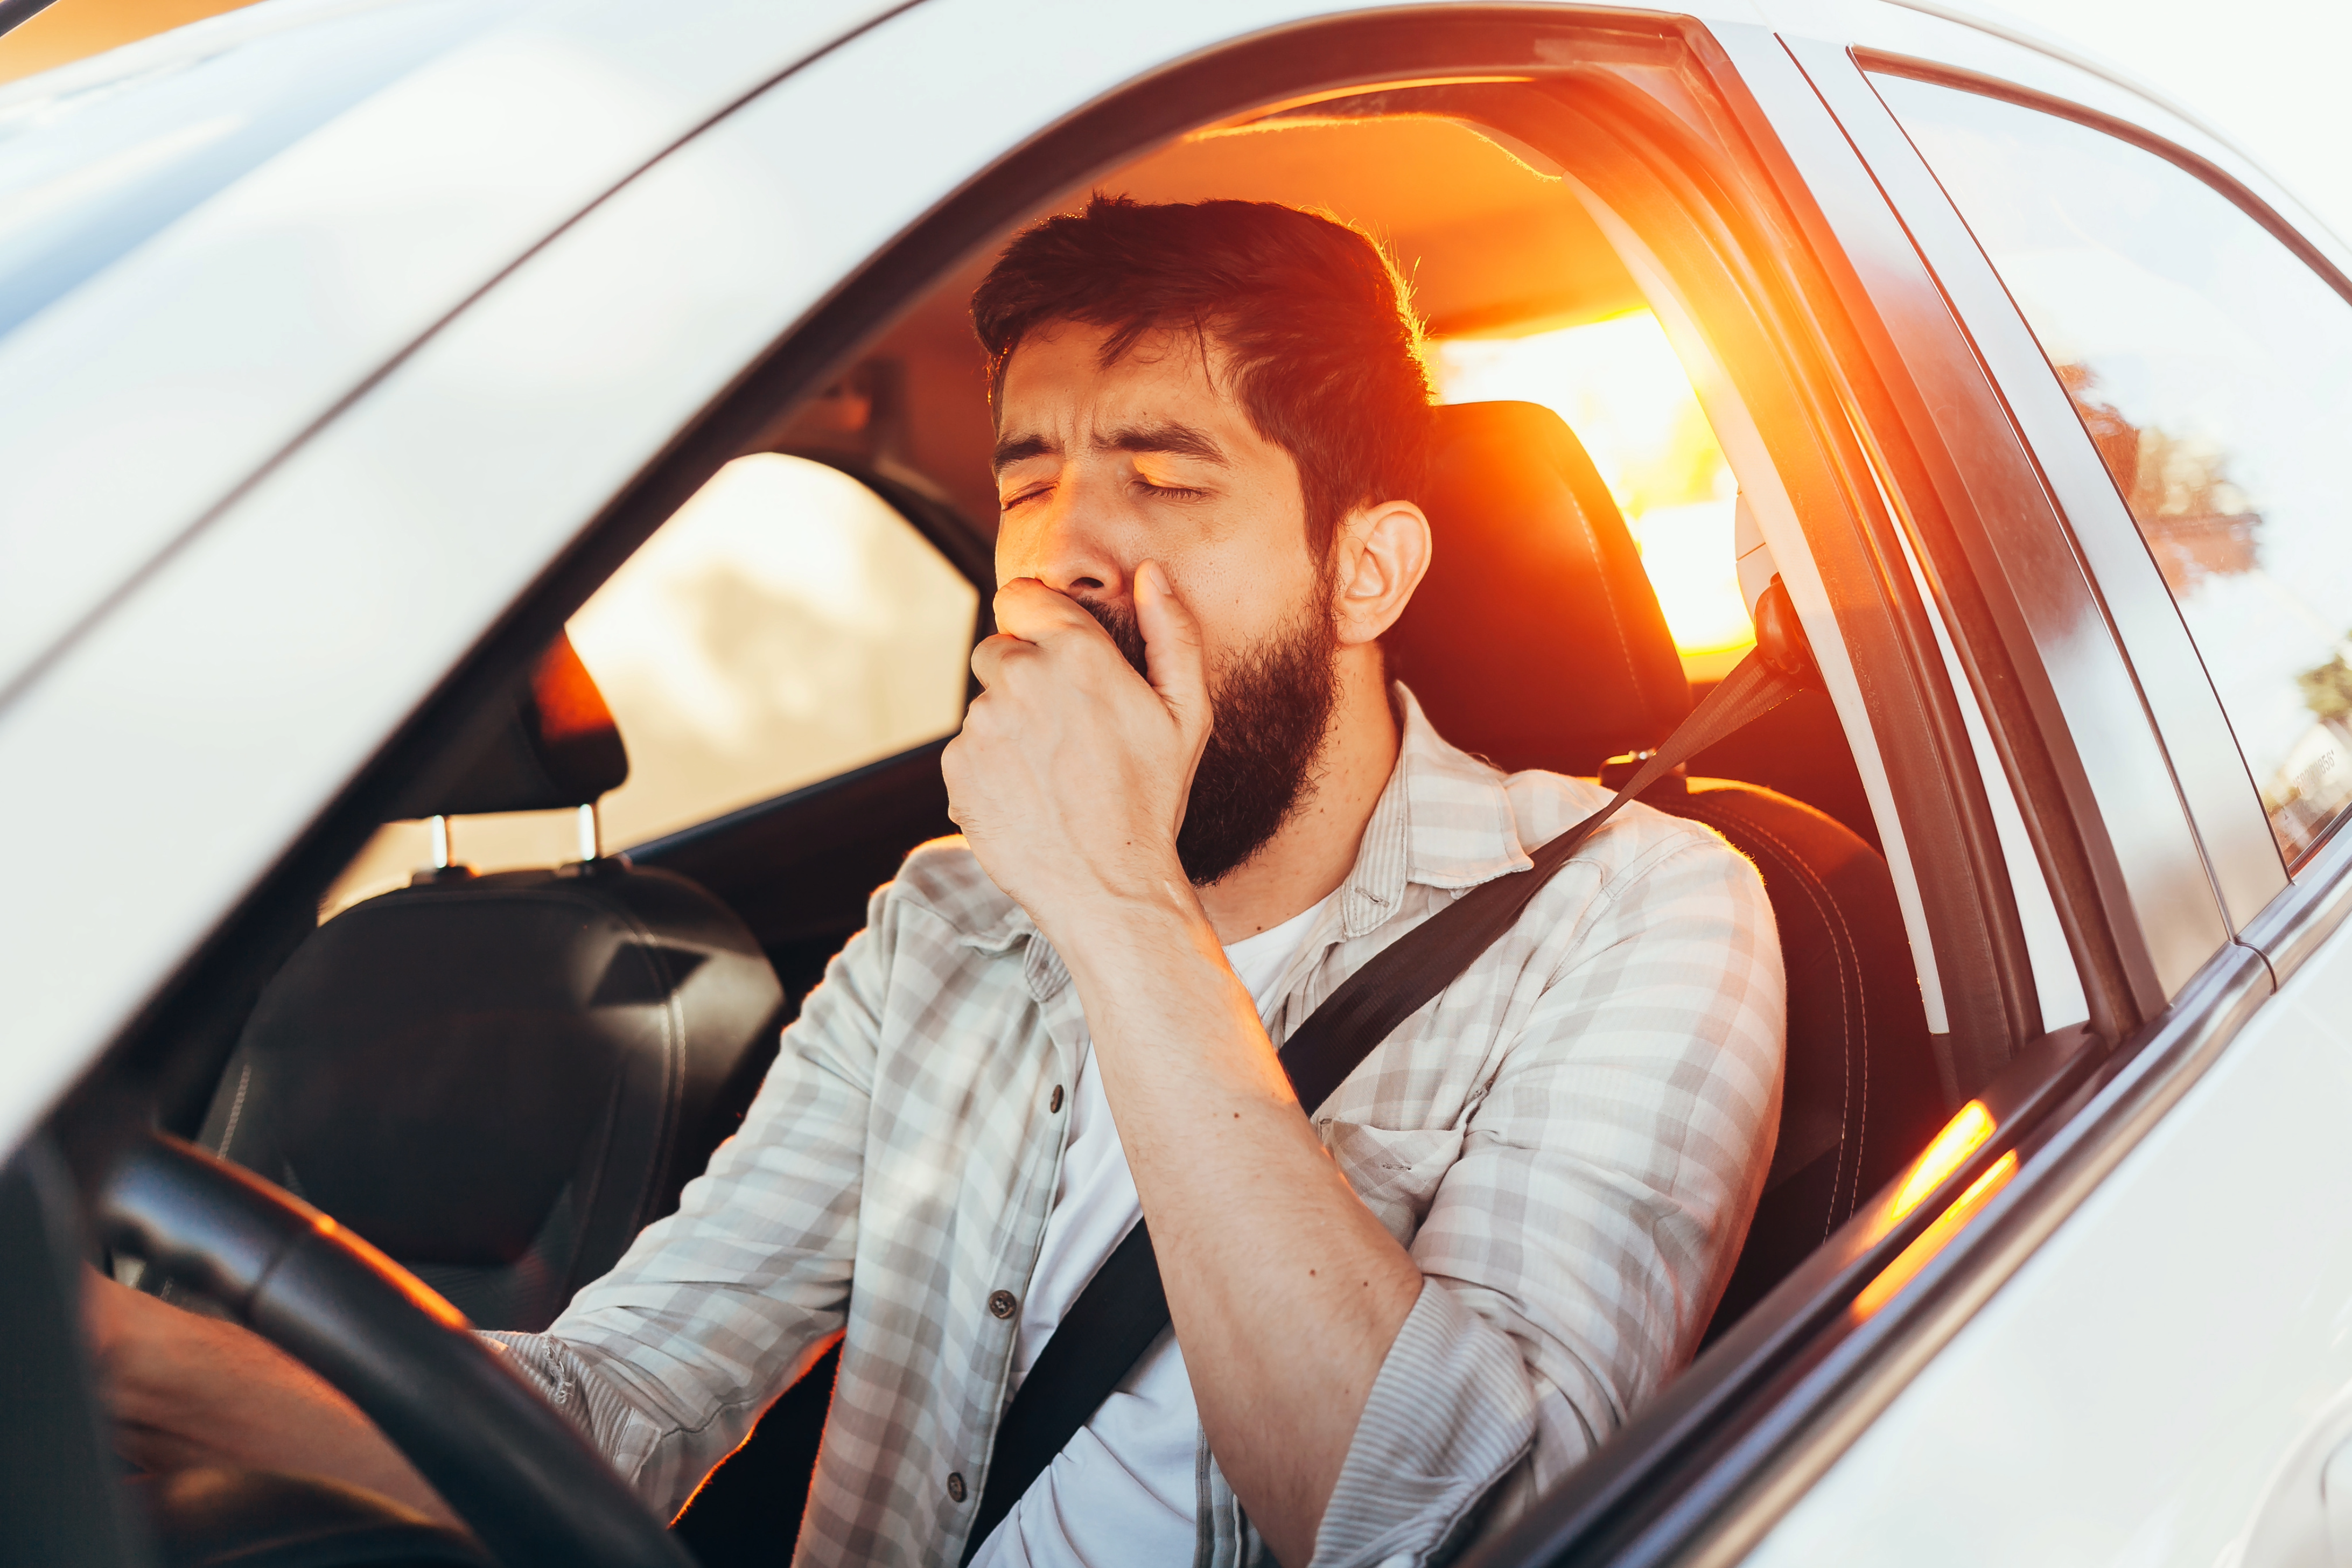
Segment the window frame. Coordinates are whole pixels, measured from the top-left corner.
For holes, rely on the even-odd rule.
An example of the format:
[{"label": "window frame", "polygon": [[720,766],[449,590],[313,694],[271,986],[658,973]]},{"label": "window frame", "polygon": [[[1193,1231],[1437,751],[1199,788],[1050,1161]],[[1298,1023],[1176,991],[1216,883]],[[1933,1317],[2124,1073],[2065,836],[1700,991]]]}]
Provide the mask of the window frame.
[{"label": "window frame", "polygon": [[[1922,257],[1917,222],[1885,166],[1893,121],[1853,65],[1842,45],[1799,37],[1782,41],[1804,89],[1775,107],[1825,121],[1803,130],[1784,118],[1804,178],[1813,184],[1823,243],[1839,246],[1852,273],[1837,280],[1866,323],[1865,349],[1896,395],[1897,406],[1878,423],[1893,498],[1906,510],[1909,538],[1988,713],[2011,712],[2006,736],[1996,723],[1996,743],[2006,750],[2037,729],[2063,784],[2062,810],[2074,813],[2097,857],[2074,893],[2096,899],[2123,939],[2116,952],[2138,1018],[2158,1013],[2230,936],[2203,850],[2182,801],[2160,730],[2147,723],[2144,696],[2098,593],[2095,565],[2072,532],[1998,372],[1984,357],[1968,297],[1955,297]],[[2029,827],[2045,835],[2056,826],[2048,791],[2025,810]],[[1857,168],[1870,188],[1841,191],[1834,182]],[[2102,1019],[2095,998],[2093,1018],[2111,1039],[2116,1025]],[[2036,348],[2034,363],[2058,390]]]},{"label": "window frame", "polygon": [[[2032,975],[2012,910],[2000,937],[1976,924],[1974,941],[2002,947],[2006,971],[1963,1005],[2009,1020],[2010,1080],[1990,1091],[2003,1132],[1947,1179],[1909,1221],[1872,1236],[1864,1226],[1822,1253],[1694,1369],[1518,1530],[1480,1550],[1479,1562],[1532,1562],[1590,1547],[1612,1560],[1639,1561],[1662,1542],[1682,1544],[1724,1522],[1716,1507],[1737,1497],[1739,1518],[1760,1519],[1745,1496],[1766,1468],[1810,1462],[1835,1440],[1835,1411],[1856,1377],[1898,1385],[1914,1314],[1887,1310],[1858,1334],[1840,1319],[1845,1304],[1937,1215],[1944,1203],[2028,1133],[2045,1143],[2105,1058],[2106,1036],[2080,1026],[2029,1046],[2013,987]],[[1013,209],[1236,105],[1311,94],[1309,67],[1285,63],[1308,47],[1328,89],[1351,90],[1444,72],[1558,68],[1564,45],[1591,52],[1593,74],[1632,64],[1705,101],[1718,93],[1752,110],[1717,37],[1728,30],[1675,19],[1513,9],[1503,27],[1537,35],[1560,53],[1540,61],[1444,53],[1433,35],[1475,38],[1493,20],[1462,11],[1345,16],[1289,27],[1181,62],[1058,124],[1003,157],[835,292],[834,311],[802,329],[834,365],[848,361],[954,258]],[[1936,891],[1947,900],[1937,949],[1969,942],[1954,912],[1985,897],[1988,880],[2008,898],[1997,833],[1981,794],[1930,786],[1976,783],[1977,759],[1907,565],[1885,550],[1892,520],[1873,506],[1869,460],[1857,433],[1840,420],[1844,343],[1822,344],[1806,297],[1788,298],[1785,276],[1762,282],[1732,264],[1722,286],[1777,295],[1753,344],[1792,350],[1805,368],[1743,395],[1773,408],[1772,460],[1802,471],[1811,552],[1833,554],[1853,599],[1840,602],[1838,631],[1874,678],[1864,689],[1882,752],[1910,773],[1899,807],[1914,846],[1938,845],[1943,867],[1968,868]],[[2104,964],[2099,1016],[2122,1029],[2142,1016],[2110,956]],[[712,464],[709,430],[688,430],[672,449],[670,462]],[[2011,780],[2031,817],[2049,805],[2047,768]],[[790,374],[790,338],[744,375],[746,388]],[[2127,910],[2116,931],[2095,910],[2085,941],[2129,945],[2138,938]],[[2082,852],[2052,834],[2044,849],[2065,865],[2064,888],[2083,887]],[[1717,162],[1696,182],[1711,196],[1753,174]],[[2000,721],[2013,731],[2025,720],[2012,692],[1998,691]],[[599,526],[621,528],[633,498],[614,500]],[[1744,261],[1759,248],[1751,230],[1730,251]],[[1727,141],[1762,120],[1715,123]],[[1668,131],[1673,109],[1648,128]],[[1475,116],[1511,132],[1499,114]]]}]

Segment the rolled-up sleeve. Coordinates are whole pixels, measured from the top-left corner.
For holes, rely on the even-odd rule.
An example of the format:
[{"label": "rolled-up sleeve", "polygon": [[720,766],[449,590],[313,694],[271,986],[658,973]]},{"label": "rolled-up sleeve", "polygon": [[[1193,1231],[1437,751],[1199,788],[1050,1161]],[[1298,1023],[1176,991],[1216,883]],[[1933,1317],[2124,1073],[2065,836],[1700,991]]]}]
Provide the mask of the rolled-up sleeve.
[{"label": "rolled-up sleeve", "polygon": [[610,1273],[583,1289],[544,1334],[488,1333],[523,1374],[574,1421],[638,1492],[665,1514],[680,1507],[705,1475],[740,1444],[767,1405],[814,1363],[845,1321],[881,1000],[888,983],[890,900],[886,888],[872,901],[869,926],[835,958],[792,1026],[740,1131],[717,1150],[706,1173],[686,1185],[677,1212],[647,1227]]},{"label": "rolled-up sleeve", "polygon": [[1464,1124],[1460,1157],[1445,1173],[1410,1246],[1425,1284],[1373,1384],[1318,1535],[1315,1568],[1440,1563],[1475,1534],[1497,1527],[1585,1457],[1693,1353],[1743,1242],[1771,1157],[1781,1086],[1786,998],[1776,927],[1756,869],[1718,838],[1681,833],[1600,887],[1546,889],[1525,920],[1557,919],[1572,933],[1519,1026],[1496,1054],[1494,1073]]}]

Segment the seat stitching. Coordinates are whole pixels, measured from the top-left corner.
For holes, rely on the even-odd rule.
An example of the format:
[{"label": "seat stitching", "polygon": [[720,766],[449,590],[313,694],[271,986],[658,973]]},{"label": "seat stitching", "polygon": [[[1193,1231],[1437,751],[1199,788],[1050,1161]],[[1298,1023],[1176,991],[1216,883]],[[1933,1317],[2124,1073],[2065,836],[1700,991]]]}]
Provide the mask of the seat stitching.
[{"label": "seat stitching", "polygon": [[241,1066],[237,1087],[218,1147],[215,1152],[220,1158],[229,1158],[229,1150],[238,1126],[249,1086],[253,1064],[249,1056]]},{"label": "seat stitching", "polygon": [[[1724,808],[1721,815],[1772,844],[1799,871],[1801,881],[1818,910],[1825,905],[1853,961],[1857,984],[1860,979],[1859,950],[1834,899],[1826,898],[1826,886],[1784,841],[1768,828],[1735,810]],[[1851,1052],[1854,1013],[1861,1013],[1862,1048],[1860,1069],[1862,1099],[1859,1118],[1854,1123],[1854,1190],[1853,1206],[1858,1206],[1862,1150],[1866,1135],[1868,1081],[1867,1010],[1848,1005],[1844,963],[1839,966],[1843,1044]],[[1832,1213],[1823,1233],[1825,1238],[1837,1222],[1838,1190],[1844,1178],[1843,1128],[1842,1121],[1839,1165],[1833,1175]]]}]

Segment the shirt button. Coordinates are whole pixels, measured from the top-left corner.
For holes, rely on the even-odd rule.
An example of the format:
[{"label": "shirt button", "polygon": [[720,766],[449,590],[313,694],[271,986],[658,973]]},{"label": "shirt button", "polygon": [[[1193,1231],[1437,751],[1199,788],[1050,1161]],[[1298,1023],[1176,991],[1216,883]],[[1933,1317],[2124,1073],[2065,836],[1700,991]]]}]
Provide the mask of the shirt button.
[{"label": "shirt button", "polygon": [[964,1478],[959,1473],[950,1473],[947,1480],[947,1490],[952,1501],[960,1503],[965,1500],[967,1492]]},{"label": "shirt button", "polygon": [[1007,1320],[1013,1317],[1018,1306],[1017,1299],[1009,1291],[999,1289],[988,1297],[988,1309],[993,1316],[1001,1320]]},{"label": "shirt button", "polygon": [[1062,1086],[1057,1085],[1053,1088],[1049,1100],[1048,1113],[1057,1113],[1062,1107],[1064,1097],[1064,1091]]}]

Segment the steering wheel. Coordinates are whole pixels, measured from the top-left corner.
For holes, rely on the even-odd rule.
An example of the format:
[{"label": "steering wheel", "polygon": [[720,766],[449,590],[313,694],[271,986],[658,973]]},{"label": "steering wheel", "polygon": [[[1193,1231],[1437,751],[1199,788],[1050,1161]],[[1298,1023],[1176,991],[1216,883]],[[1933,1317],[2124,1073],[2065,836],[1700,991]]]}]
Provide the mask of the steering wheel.
[{"label": "steering wheel", "polygon": [[507,1568],[692,1568],[690,1556],[577,1431],[468,1329],[464,1316],[406,1270],[317,1210],[256,1175],[176,1139],[157,1133],[133,1148],[116,1167],[97,1205],[109,1244],[209,1299],[318,1373],[367,1414]]}]

